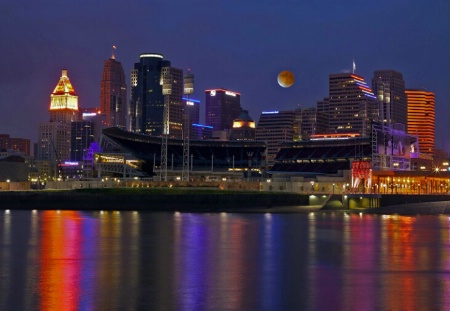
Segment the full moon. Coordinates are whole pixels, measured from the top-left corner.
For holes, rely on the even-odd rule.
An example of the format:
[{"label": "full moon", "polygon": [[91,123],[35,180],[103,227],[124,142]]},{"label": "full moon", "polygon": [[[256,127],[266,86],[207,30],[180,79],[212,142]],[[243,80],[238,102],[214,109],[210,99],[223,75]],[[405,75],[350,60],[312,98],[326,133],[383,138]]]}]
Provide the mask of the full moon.
[{"label": "full moon", "polygon": [[279,85],[284,88],[287,88],[293,85],[294,81],[294,77],[293,73],[287,70],[284,70],[278,74],[277,80]]}]

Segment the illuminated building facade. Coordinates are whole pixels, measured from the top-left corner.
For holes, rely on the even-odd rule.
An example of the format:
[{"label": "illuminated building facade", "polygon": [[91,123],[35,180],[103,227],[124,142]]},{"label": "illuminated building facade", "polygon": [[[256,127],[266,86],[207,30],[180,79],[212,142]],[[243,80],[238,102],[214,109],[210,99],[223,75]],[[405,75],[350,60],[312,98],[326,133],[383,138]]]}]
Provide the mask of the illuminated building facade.
[{"label": "illuminated building facade", "polygon": [[372,86],[373,92],[377,98],[379,105],[379,111],[380,121],[382,120],[387,125],[398,123],[403,124],[406,129],[407,123],[407,101],[405,91],[405,82],[401,73],[393,70],[376,70],[372,80]]},{"label": "illuminated building facade", "polygon": [[232,130],[231,128],[230,140],[255,140],[255,133],[256,129],[254,120],[250,117],[247,110],[243,110],[239,116],[239,117],[234,120]]},{"label": "illuminated building facade", "polygon": [[62,73],[59,81],[56,86],[53,92],[50,96],[50,122],[59,122],[68,123],[79,120],[78,97],[69,79],[67,70],[63,68]]},{"label": "illuminated building facade", "polygon": [[293,126],[295,117],[295,113],[292,109],[288,111],[272,111],[262,112],[257,125],[256,130],[255,137],[257,141],[264,141],[266,144],[266,161],[269,166],[273,164],[276,156],[280,149],[283,142],[289,141],[293,141],[294,135],[294,128]]},{"label": "illuminated building facade", "polygon": [[372,120],[377,119],[378,109],[376,102],[376,98],[373,93],[371,88],[365,83],[363,77],[350,73],[329,74],[329,97],[317,103],[317,110],[326,114],[328,126],[328,132],[335,133],[358,133],[364,136],[370,135],[371,125]]},{"label": "illuminated building facade", "polygon": [[126,128],[127,108],[127,88],[122,64],[115,59],[114,55],[109,59],[104,61],[104,65],[102,77],[100,84],[100,111],[106,115],[106,126],[117,126],[122,128]]},{"label": "illuminated building facade", "polygon": [[417,136],[419,144],[419,153],[434,155],[435,151],[435,93],[422,90],[405,90],[407,98],[408,113],[407,130],[408,134]]},{"label": "illuminated building facade", "polygon": [[240,93],[235,92],[224,89],[211,89],[205,91],[206,100],[205,105],[205,123],[208,125],[213,127],[214,131],[230,131],[232,127],[234,119],[235,119],[241,114]]},{"label": "illuminated building facade", "polygon": [[[129,111],[130,121],[130,130],[134,132],[143,133],[153,136],[161,136],[163,132],[164,118],[164,106],[166,100],[169,106],[169,137],[182,137],[183,111],[183,104],[182,100],[183,92],[183,70],[171,67],[171,62],[163,59],[163,55],[152,53],[140,54],[140,62],[135,64],[134,68],[131,73],[131,95]],[[167,90],[163,90],[163,83],[168,88]],[[166,77],[165,82],[161,77]]]}]

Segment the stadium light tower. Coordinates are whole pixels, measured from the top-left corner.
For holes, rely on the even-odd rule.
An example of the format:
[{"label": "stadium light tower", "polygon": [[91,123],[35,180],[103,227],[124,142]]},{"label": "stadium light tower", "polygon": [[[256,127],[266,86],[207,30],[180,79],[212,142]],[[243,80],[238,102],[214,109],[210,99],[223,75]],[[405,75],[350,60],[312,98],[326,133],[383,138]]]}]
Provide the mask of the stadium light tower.
[{"label": "stadium light tower", "polygon": [[172,77],[168,70],[170,68],[168,67],[162,68],[160,84],[162,85],[162,93],[164,96],[164,101],[163,124],[162,142],[161,149],[161,156],[160,179],[162,181],[167,181],[167,153],[168,147],[169,125],[169,118],[170,96],[172,92]]},{"label": "stadium light tower", "polygon": [[183,158],[182,179],[184,181],[189,181],[189,156],[190,148],[189,150],[190,130],[191,126],[190,125],[190,104],[189,97],[194,91],[194,76],[188,69],[188,73],[184,76],[184,93],[187,97],[186,103],[184,107],[184,114],[185,120],[184,118],[183,152]]}]

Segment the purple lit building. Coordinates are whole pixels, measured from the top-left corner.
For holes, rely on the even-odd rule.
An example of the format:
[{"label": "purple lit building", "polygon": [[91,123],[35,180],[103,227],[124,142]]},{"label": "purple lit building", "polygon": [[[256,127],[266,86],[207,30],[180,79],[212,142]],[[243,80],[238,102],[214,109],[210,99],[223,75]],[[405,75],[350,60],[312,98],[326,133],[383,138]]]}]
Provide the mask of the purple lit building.
[{"label": "purple lit building", "polygon": [[205,105],[205,121],[206,125],[212,126],[214,131],[228,131],[232,129],[233,121],[241,114],[240,93],[235,92],[224,89],[210,89],[205,91],[206,100]]}]

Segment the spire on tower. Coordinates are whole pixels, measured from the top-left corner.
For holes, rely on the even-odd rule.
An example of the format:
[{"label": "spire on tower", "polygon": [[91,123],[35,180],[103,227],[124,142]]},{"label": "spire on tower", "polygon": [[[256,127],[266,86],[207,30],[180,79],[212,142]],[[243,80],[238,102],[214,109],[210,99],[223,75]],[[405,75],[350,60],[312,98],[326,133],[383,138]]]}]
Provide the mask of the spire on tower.
[{"label": "spire on tower", "polygon": [[116,46],[114,45],[112,45],[112,54],[111,59],[115,59],[115,56],[114,51],[116,50]]}]

